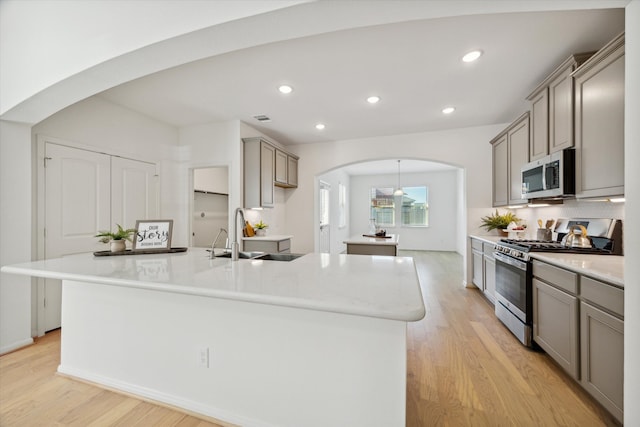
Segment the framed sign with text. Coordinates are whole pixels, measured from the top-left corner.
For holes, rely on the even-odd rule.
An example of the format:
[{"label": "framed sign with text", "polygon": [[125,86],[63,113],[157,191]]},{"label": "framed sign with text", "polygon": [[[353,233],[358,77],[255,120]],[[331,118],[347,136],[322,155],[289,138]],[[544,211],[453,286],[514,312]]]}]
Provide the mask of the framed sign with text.
[{"label": "framed sign with text", "polygon": [[146,251],[151,250],[166,251],[171,249],[171,241],[173,220],[136,220],[136,232],[133,243],[133,251]]}]

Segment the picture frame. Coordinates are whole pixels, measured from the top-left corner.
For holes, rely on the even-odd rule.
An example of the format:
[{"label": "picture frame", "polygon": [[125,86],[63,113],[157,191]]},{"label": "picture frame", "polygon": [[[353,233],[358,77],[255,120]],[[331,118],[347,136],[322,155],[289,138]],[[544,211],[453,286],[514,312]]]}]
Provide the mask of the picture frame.
[{"label": "picture frame", "polygon": [[134,236],[132,250],[135,251],[167,251],[171,249],[171,240],[172,236],[173,220],[158,219],[160,220],[136,220],[136,232]]}]

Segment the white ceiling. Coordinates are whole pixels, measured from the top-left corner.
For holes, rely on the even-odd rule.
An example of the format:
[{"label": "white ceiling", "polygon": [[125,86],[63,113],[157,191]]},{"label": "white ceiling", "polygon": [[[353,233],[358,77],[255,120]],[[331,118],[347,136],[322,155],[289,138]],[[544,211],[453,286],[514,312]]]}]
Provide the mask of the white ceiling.
[{"label": "white ceiling", "polygon": [[[572,53],[596,50],[624,29],[624,9],[600,9],[594,10],[476,15],[414,21],[340,31],[254,47],[194,62],[137,79],[101,93],[102,98],[178,127],[240,119],[285,145],[344,140],[376,136],[412,133],[510,122],[528,108],[525,98],[543,78]],[[464,64],[459,58],[471,49],[482,49],[484,54],[476,63]],[[283,83],[293,86],[294,92],[286,97],[276,89]],[[365,100],[371,94],[379,95],[383,100],[377,105],[368,105]],[[266,114],[273,121],[259,124],[252,116]],[[446,116],[440,111],[447,105],[456,106],[456,113]],[[327,125],[324,131],[317,131],[314,126],[318,121]]]}]

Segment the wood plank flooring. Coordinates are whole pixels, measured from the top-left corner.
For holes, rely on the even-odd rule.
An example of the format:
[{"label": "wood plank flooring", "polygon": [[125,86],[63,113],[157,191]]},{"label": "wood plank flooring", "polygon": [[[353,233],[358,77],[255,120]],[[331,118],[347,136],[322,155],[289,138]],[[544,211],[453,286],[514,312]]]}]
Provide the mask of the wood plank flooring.
[{"label": "wood plank flooring", "polygon": [[462,256],[448,252],[417,252],[401,251],[400,256],[413,256],[416,262],[426,308],[426,316],[422,321],[408,324],[407,426],[609,426],[616,425],[616,421],[596,402],[564,373],[545,353],[524,348],[495,317],[493,305],[486,300],[480,291],[463,287]]},{"label": "wood plank flooring", "polygon": [[[414,257],[420,278],[427,314],[422,321],[408,324],[407,426],[611,426],[616,425],[615,420],[594,401],[543,353],[525,349],[493,315],[493,307],[476,289],[463,289],[462,256],[447,252],[403,252],[399,255]],[[56,374],[60,351],[60,332],[55,331],[39,339],[32,346],[0,357],[0,427],[25,426],[225,426],[216,423],[132,397],[66,378]]]},{"label": "wood plank flooring", "polygon": [[118,426],[127,427],[132,426],[221,427],[229,425],[215,423],[123,394],[111,391],[55,374],[60,360],[60,329],[37,339],[35,344],[26,348],[0,357],[0,427],[61,426]]}]

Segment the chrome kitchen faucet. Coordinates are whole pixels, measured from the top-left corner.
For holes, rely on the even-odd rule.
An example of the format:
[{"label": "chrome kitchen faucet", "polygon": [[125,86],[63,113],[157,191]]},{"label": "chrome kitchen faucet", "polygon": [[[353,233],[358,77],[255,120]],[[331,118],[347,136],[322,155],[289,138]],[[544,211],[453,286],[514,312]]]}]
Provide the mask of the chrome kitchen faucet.
[{"label": "chrome kitchen faucet", "polygon": [[227,236],[227,237],[224,250],[231,249],[228,247],[228,243],[229,237],[227,230],[224,228],[220,228],[220,229],[213,242],[211,247],[209,259],[214,259],[215,257],[214,249],[217,242],[219,238],[223,231]]},{"label": "chrome kitchen faucet", "polygon": [[242,229],[245,225],[245,219],[243,209],[239,207],[235,211],[233,229],[232,257],[232,261],[237,261],[239,258],[239,247],[237,229],[238,213],[240,215],[242,222]]}]

